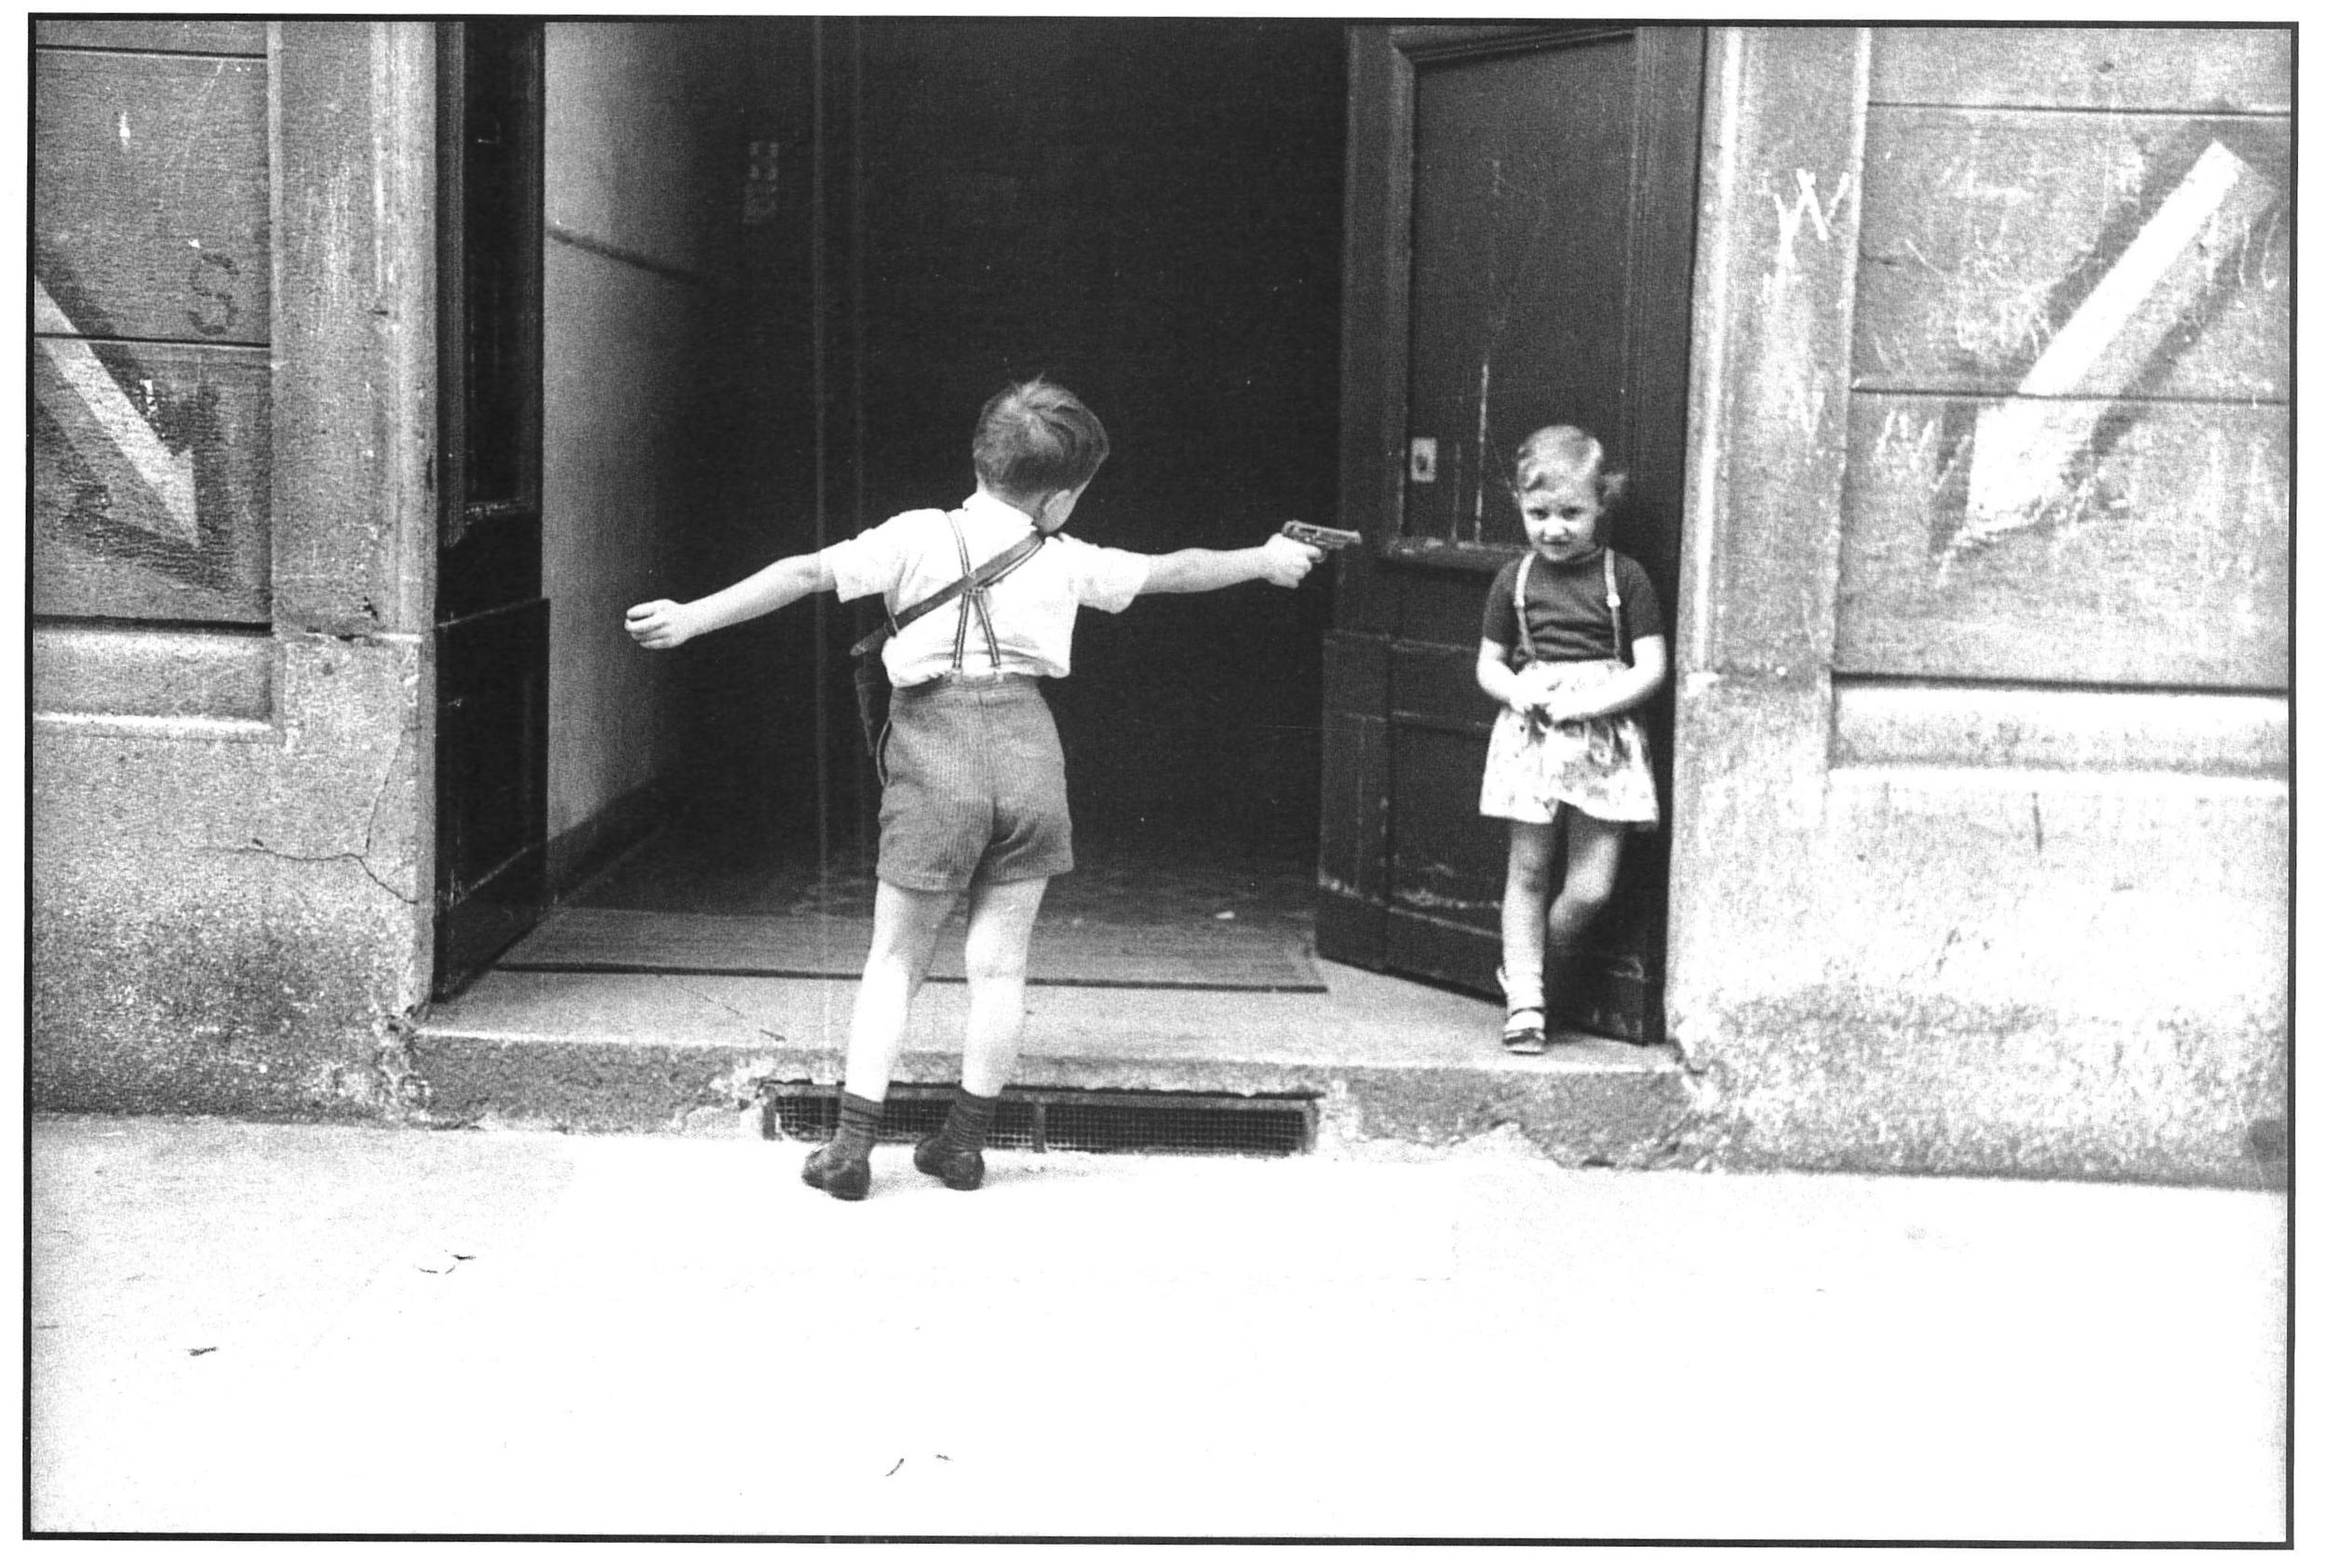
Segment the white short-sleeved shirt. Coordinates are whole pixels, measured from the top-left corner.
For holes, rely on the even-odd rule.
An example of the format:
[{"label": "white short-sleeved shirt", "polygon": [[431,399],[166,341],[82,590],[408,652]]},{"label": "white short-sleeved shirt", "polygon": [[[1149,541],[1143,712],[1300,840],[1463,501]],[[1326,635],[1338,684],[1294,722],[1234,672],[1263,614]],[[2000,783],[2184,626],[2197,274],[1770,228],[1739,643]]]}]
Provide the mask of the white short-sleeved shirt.
[{"label": "white short-sleeved shirt", "polygon": [[[1116,613],[1130,604],[1146,584],[1150,557],[1056,534],[987,593],[1002,671],[1060,677],[1069,674],[1074,616],[1082,605]],[[892,613],[949,585],[964,574],[946,512],[926,509],[901,515],[821,552],[842,601],[882,593]],[[886,644],[882,657],[893,684],[903,688],[934,679],[950,669],[962,603],[959,597],[919,618]],[[1028,515],[981,492],[956,510],[974,569],[1025,538],[1033,524]],[[992,673],[985,636],[973,610],[964,642],[963,670],[971,676]]]}]

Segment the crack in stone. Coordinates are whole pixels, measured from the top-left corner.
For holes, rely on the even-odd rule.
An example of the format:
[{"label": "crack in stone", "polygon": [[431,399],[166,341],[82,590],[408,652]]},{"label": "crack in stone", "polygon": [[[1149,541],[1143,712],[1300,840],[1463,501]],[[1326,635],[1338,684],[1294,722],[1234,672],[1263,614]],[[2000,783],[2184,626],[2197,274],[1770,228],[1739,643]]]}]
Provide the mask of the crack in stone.
[{"label": "crack in stone", "polygon": [[408,727],[399,729],[396,744],[382,777],[374,791],[368,816],[363,855],[368,856],[372,852],[381,808],[390,788],[397,777],[397,767],[408,747],[410,731]]},{"label": "crack in stone", "polygon": [[343,851],[320,855],[301,855],[272,847],[255,838],[246,846],[205,846],[213,851],[239,854],[262,854],[274,859],[301,864],[317,864],[343,862],[353,863],[376,885],[407,906],[416,906],[422,902],[419,898],[407,894],[382,878],[369,864],[365,857],[367,851]]},{"label": "crack in stone", "polygon": [[725,1012],[769,1039],[780,1043],[787,1042],[785,1035],[769,1029],[741,1010],[714,997],[697,990],[675,976],[666,975],[671,984],[688,996]]}]

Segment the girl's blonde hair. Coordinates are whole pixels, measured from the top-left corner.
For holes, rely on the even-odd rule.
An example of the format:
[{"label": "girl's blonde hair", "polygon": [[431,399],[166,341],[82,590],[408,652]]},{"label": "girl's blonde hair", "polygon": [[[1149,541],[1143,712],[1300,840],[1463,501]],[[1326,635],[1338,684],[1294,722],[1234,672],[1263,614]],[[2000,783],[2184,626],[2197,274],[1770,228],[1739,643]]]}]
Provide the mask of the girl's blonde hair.
[{"label": "girl's blonde hair", "polygon": [[1591,480],[1603,508],[1612,503],[1621,495],[1627,478],[1624,474],[1602,472],[1604,450],[1598,439],[1582,429],[1566,424],[1540,428],[1522,442],[1514,459],[1513,487],[1517,495],[1566,476]]}]

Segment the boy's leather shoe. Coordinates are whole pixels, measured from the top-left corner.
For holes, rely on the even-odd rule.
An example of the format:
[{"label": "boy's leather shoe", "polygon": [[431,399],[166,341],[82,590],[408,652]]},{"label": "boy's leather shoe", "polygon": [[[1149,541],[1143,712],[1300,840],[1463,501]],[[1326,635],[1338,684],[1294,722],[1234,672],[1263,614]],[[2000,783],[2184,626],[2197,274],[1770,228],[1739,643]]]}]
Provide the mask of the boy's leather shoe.
[{"label": "boy's leather shoe", "polygon": [[802,1168],[801,1176],[804,1183],[826,1191],[834,1198],[848,1200],[860,1200],[868,1195],[870,1181],[868,1158],[862,1154],[852,1157],[834,1153],[835,1146],[827,1144],[812,1152]]},{"label": "boy's leather shoe", "polygon": [[913,1163],[918,1171],[938,1178],[949,1188],[961,1191],[975,1190],[982,1185],[984,1167],[982,1154],[978,1149],[952,1145],[936,1132],[919,1141],[914,1149]]}]

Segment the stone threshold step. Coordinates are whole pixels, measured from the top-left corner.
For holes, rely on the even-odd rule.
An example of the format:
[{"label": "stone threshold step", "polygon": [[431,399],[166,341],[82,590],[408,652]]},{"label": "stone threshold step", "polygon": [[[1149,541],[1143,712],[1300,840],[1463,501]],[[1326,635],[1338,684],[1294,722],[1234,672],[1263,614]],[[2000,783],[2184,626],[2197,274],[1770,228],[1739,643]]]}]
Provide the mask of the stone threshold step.
[{"label": "stone threshold step", "polygon": [[[1579,1036],[1560,1038],[1542,1058],[1512,1058],[1497,1043],[1500,1010],[1493,1003],[1327,964],[1327,996],[1043,987],[1032,992],[1016,1084],[1031,1090],[1297,1097],[1314,1102],[1319,1151],[1379,1138],[1439,1145],[1511,1127],[1554,1157],[1579,1163],[1649,1164],[1671,1151],[1690,1118],[1691,1085],[1675,1052]],[[771,1086],[832,1085],[842,1077],[852,982],[729,976],[503,973],[496,973],[423,1020],[410,1043],[413,1071],[425,1085],[424,1118],[438,1125],[547,1126],[580,1132],[739,1132],[763,1123]],[[925,986],[896,1076],[901,1084],[948,1084],[956,1077],[964,987]]]}]

